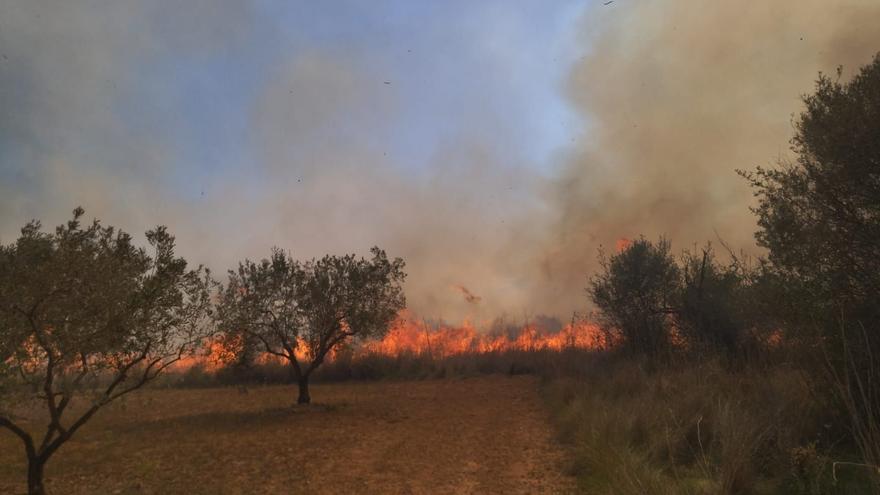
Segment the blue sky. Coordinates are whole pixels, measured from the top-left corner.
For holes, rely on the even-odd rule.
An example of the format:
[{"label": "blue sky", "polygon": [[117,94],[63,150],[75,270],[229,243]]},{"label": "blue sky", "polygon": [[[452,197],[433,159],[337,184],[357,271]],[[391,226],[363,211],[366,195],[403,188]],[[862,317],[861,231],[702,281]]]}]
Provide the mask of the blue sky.
[{"label": "blue sky", "polygon": [[[185,195],[201,194],[204,183],[219,174],[236,175],[264,158],[252,148],[260,146],[251,139],[251,113],[254,102],[280,67],[305,52],[340,58],[370,75],[358,81],[368,93],[385,92],[393,95],[391,114],[369,126],[356,119],[354,130],[337,121],[325,133],[343,140],[352,133],[391,156],[390,161],[404,172],[417,174],[428,165],[437,148],[464,135],[480,135],[496,149],[500,159],[539,170],[553,166],[549,158],[578,133],[580,118],[569,106],[561,90],[571,64],[584,48],[576,45],[576,27],[583,10],[583,2],[557,2],[550,9],[545,2],[518,2],[513,9],[510,2],[350,2],[258,2],[241,22],[248,26],[225,39],[212,40],[214,50],[178,51],[172,43],[142,55],[140,63],[127,65],[129,84],[116,90],[114,109],[129,132],[173,143],[174,172],[166,177],[167,185]],[[160,11],[147,18],[146,35],[169,39],[186,38],[187,23],[167,19],[167,13]]]}]

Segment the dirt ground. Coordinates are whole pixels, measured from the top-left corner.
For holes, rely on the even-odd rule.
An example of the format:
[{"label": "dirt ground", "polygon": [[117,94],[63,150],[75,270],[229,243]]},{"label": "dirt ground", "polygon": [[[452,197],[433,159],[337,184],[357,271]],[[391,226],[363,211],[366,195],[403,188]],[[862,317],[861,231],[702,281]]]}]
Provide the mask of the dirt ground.
[{"label": "dirt ground", "polygon": [[[575,482],[564,474],[565,454],[555,443],[533,377],[488,376],[475,378],[408,382],[385,382],[314,385],[312,395],[315,405],[293,408],[294,388],[277,386],[250,388],[246,394],[235,388],[195,390],[149,390],[134,394],[123,402],[108,406],[50,460],[46,474],[50,494],[148,494],[353,493],[412,494],[435,493],[572,493]],[[25,468],[20,441],[9,432],[0,429],[0,493],[23,493]]]}]

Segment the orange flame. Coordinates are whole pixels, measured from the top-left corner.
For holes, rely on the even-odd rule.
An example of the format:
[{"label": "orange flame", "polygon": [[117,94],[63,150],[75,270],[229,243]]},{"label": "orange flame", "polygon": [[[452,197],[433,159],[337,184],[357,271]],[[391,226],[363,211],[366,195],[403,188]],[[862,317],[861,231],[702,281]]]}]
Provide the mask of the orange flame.
[{"label": "orange flame", "polygon": [[204,341],[204,350],[194,355],[188,355],[184,356],[173,364],[170,368],[173,371],[185,371],[197,366],[208,372],[215,372],[222,368],[231,351],[226,343],[218,339],[214,340],[210,340]]},{"label": "orange flame", "polygon": [[[468,320],[457,326],[444,324],[430,325],[413,317],[408,311],[403,311],[382,339],[368,341],[355,348],[355,357],[371,354],[394,356],[406,354],[425,355],[435,359],[443,359],[451,356],[471,353],[478,354],[512,351],[533,351],[546,350],[559,351],[570,348],[583,349],[598,349],[606,347],[605,335],[596,324],[585,322],[575,322],[565,325],[560,329],[552,331],[533,324],[528,324],[501,332],[481,332]],[[174,369],[183,371],[197,365],[209,372],[217,371],[228,363],[231,351],[227,343],[216,340],[206,342],[205,351],[199,355],[184,358],[175,365]],[[282,362],[282,358],[264,352],[256,359],[259,364]],[[300,361],[308,361],[305,342],[299,342],[296,354]],[[336,353],[330,352],[327,360],[332,362]]]},{"label": "orange flame", "polygon": [[410,353],[428,355],[435,358],[443,358],[458,354],[500,352],[516,350],[522,351],[549,350],[559,351],[567,348],[596,349],[604,347],[604,335],[596,324],[585,322],[577,322],[566,325],[557,331],[547,331],[535,325],[527,324],[511,332],[479,332],[472,323],[466,321],[460,326],[441,325],[433,327],[424,322],[420,323],[404,312],[382,340],[368,342],[363,345],[362,352],[389,355],[397,355]]},{"label": "orange flame", "polygon": [[633,241],[627,238],[621,238],[616,241],[615,247],[616,253],[620,253],[628,249],[633,243]]}]

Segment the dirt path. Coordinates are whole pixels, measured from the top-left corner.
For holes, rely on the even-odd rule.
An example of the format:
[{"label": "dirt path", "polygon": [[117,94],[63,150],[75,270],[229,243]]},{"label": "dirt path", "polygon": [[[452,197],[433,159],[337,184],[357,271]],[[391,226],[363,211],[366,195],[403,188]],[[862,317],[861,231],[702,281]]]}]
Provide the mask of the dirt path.
[{"label": "dirt path", "polygon": [[[569,493],[574,489],[572,480],[563,475],[564,454],[554,445],[533,377],[488,376],[479,378],[387,383],[352,383],[315,386],[312,395],[319,404],[290,411],[293,390],[286,387],[264,387],[242,394],[234,389],[151,391],[109,411],[51,461],[47,474],[50,493],[352,493],[413,494],[438,493]],[[23,470],[20,448],[8,434],[0,432],[0,467],[0,493],[21,491],[20,477]]]}]

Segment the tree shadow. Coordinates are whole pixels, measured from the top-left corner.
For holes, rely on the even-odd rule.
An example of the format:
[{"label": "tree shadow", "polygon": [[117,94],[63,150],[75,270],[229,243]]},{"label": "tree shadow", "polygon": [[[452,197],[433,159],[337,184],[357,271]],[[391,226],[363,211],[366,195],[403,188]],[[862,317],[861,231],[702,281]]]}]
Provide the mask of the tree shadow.
[{"label": "tree shadow", "polygon": [[189,431],[235,431],[252,430],[294,421],[298,419],[317,414],[335,413],[344,408],[346,404],[312,404],[307,406],[299,405],[244,411],[214,411],[169,417],[152,420],[129,423],[112,428],[116,433],[172,431],[182,429]]}]

